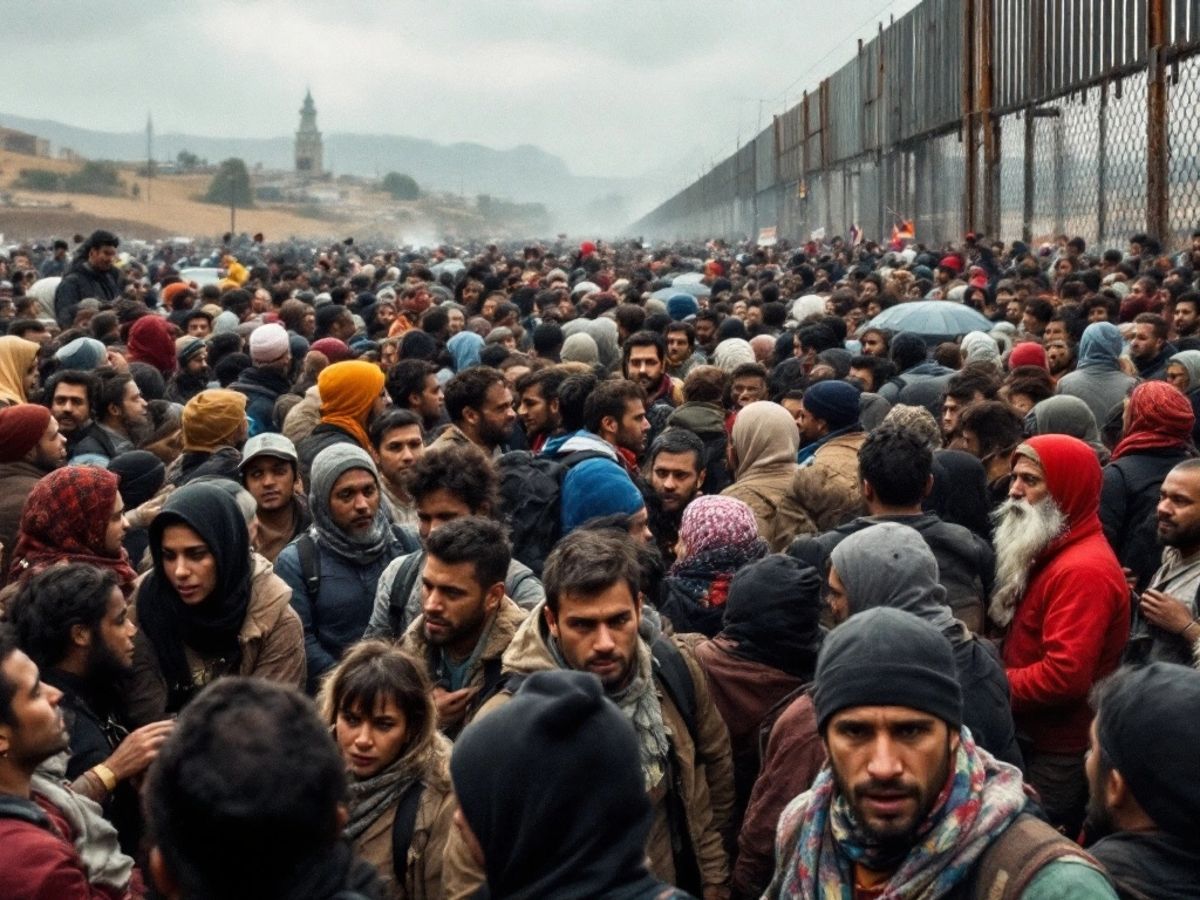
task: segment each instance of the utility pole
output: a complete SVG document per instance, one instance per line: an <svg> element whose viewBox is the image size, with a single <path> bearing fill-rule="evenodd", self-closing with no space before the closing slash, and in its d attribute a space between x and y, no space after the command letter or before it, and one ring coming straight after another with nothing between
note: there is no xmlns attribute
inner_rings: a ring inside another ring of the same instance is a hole
<svg viewBox="0 0 1200 900"><path fill-rule="evenodd" d="M147 141L146 164L147 168L146 201L149 204L151 197L151 183L154 174L153 149L153 126L150 112L148 111L146 130Z"/></svg>

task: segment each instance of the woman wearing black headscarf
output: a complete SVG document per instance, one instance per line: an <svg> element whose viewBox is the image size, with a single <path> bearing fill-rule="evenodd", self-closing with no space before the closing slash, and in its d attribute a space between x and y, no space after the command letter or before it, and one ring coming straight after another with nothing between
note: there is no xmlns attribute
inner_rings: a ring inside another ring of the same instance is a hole
<svg viewBox="0 0 1200 900"><path fill-rule="evenodd" d="M252 552L246 522L230 494L212 483L194 483L174 491L150 526L149 539L153 568L139 583L133 601L139 631L135 638L135 660L127 697L129 719L137 726L178 712L207 683L225 674L252 675L302 688L305 682L305 663L302 625L289 603L291 592L266 559Z"/></svg>

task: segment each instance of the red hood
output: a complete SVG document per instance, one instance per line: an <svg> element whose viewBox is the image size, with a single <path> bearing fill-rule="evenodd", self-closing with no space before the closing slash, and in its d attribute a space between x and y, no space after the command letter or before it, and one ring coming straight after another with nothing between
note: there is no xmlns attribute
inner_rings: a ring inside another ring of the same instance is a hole
<svg viewBox="0 0 1200 900"><path fill-rule="evenodd" d="M1067 519L1068 531L1056 544L1063 542L1070 535L1078 535L1083 528L1090 525L1098 527L1098 513L1102 474L1095 452L1089 445L1074 437L1057 434L1048 434L1030 438L1021 445L1030 447L1036 455L1044 472L1049 492ZM1015 463L1020 451L1019 447L1012 458Z"/></svg>

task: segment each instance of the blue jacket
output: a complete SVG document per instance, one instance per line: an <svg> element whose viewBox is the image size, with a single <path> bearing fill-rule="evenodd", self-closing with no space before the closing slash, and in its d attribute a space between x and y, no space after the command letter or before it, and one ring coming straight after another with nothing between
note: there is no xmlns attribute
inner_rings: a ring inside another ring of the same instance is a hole
<svg viewBox="0 0 1200 900"><path fill-rule="evenodd" d="M365 564L340 556L316 540L319 577L319 589L313 597L301 562L298 542L312 535L311 531L295 539L281 551L275 562L275 571L292 589L292 605L301 619L304 631L309 693L314 695L323 674L336 664L347 647L361 640L369 622L379 580L391 560L421 549L417 535L409 529L394 525L394 537L386 551L371 563Z"/></svg>

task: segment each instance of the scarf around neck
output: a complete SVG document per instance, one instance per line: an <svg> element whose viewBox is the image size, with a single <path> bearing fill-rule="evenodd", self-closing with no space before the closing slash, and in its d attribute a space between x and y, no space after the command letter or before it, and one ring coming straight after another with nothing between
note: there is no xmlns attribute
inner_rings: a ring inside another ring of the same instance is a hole
<svg viewBox="0 0 1200 900"><path fill-rule="evenodd" d="M414 766L411 754L404 752L397 760L374 776L357 781L351 780L349 786L349 819L343 831L349 841L355 841L386 811L395 806L403 793L422 776L419 767Z"/></svg>
<svg viewBox="0 0 1200 900"><path fill-rule="evenodd" d="M647 791L652 791L660 784L667 771L667 755L670 751L661 705L653 679L652 659L649 643L638 637L636 671L629 685L616 693L608 693L609 699L614 702L633 726L638 740L641 765ZM551 655L559 669L570 669L556 641L552 637L547 643Z"/></svg>
<svg viewBox="0 0 1200 900"><path fill-rule="evenodd" d="M855 864L880 872L894 870L878 900L936 900L949 896L967 877L985 850L1025 807L1026 802L1020 770L997 760L976 745L967 728L963 727L952 771L931 812L916 831L915 841L900 859L872 841L856 821L848 800L837 789L832 769L826 765L809 791L789 803L778 824L776 855L779 863L769 895L806 900L851 896Z"/></svg>

